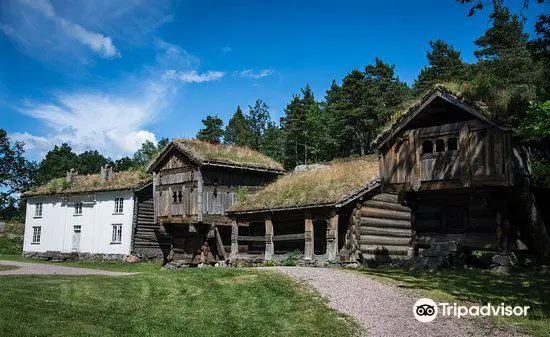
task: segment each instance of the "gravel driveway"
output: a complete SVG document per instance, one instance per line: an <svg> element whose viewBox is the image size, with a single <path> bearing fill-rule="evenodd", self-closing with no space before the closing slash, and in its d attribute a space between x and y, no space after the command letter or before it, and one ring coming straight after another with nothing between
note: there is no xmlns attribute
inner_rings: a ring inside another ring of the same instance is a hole
<svg viewBox="0 0 550 337"><path fill-rule="evenodd" d="M96 269L92 269L69 267L59 265L38 263L30 263L4 260L0 260L0 265L20 267L17 269L0 271L0 276L5 275L97 275L116 276L131 275L134 273L115 272Z"/></svg>
<svg viewBox="0 0 550 337"><path fill-rule="evenodd" d="M433 322L427 323L418 322L413 315L413 305L419 298L407 290L383 283L366 275L338 269L298 267L275 267L266 269L276 270L298 280L305 280L330 301L330 307L355 318L360 325L367 330L368 336L525 336L516 331L505 331L491 329L489 322L462 318L449 318L438 316Z"/></svg>

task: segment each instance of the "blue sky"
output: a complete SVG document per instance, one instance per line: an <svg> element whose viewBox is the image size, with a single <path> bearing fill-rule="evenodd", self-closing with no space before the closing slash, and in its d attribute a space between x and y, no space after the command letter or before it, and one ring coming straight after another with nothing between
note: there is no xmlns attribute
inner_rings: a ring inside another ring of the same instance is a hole
<svg viewBox="0 0 550 337"><path fill-rule="evenodd" d="M85 1L51 0L2 0L0 4L0 127L7 130L11 138L26 142L27 157L38 160L55 144L67 141L78 152L96 149L115 159L133 153L144 140L156 140L162 137L193 137L201 127L201 119L208 114L216 114L227 122L238 104L244 108L260 98L271 107L272 118L277 122L290 98L309 82L319 100L323 98L333 79L339 80L354 68L362 69L377 56L394 65L399 78L411 84L425 63L429 40L441 38L461 50L464 61L473 62L474 40L488 28L488 10L468 19L468 7L455 4L454 0L426 1L199 1L89 0ZM526 29L531 33L535 16L548 10L548 5L535 5L523 12L527 19Z"/></svg>

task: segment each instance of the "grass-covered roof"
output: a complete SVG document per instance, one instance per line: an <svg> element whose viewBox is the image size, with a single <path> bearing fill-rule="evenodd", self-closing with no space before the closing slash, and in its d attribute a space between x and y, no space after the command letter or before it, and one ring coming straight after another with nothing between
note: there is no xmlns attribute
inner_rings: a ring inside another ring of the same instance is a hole
<svg viewBox="0 0 550 337"><path fill-rule="evenodd" d="M393 114L389 121L382 129L373 142L376 146L382 143L397 129L399 129L408 118L418 112L418 110L425 102L436 94L440 94L453 103L462 105L464 107L468 107L471 112L474 112L487 121L500 125L506 125L506 122L501 120L488 105L476 98L479 95L466 83L462 84L452 83L447 83L443 84L438 84L418 98L404 103L400 109Z"/></svg>
<svg viewBox="0 0 550 337"><path fill-rule="evenodd" d="M57 178L52 180L48 183L37 187L23 193L23 197L42 195L67 194L74 194L116 190L127 190L136 189L144 186L152 181L151 176L139 170L133 171L113 172L111 179L105 182L101 182L100 174L82 175L76 175L72 183L68 182L66 178Z"/></svg>
<svg viewBox="0 0 550 337"><path fill-rule="evenodd" d="M226 144L215 144L194 139L189 139L177 138L171 141L157 158L153 161L149 167L149 172L159 163L170 148L174 146L190 157L190 159L202 165L214 164L218 164L276 171L284 171L283 167L280 163L269 157L257 151L245 147Z"/></svg>
<svg viewBox="0 0 550 337"><path fill-rule="evenodd" d="M378 160L377 156L367 156L363 157L336 160L325 164L327 168L301 172L294 172L284 175L264 189L249 195L230 209L229 212L243 212L271 210L329 205L335 205L366 190L373 185L373 181L377 181L379 175Z"/></svg>

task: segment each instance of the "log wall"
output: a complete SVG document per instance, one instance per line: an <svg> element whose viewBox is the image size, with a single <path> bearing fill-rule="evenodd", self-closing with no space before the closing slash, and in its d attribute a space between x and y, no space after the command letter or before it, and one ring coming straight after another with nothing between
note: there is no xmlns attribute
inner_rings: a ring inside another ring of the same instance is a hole
<svg viewBox="0 0 550 337"><path fill-rule="evenodd" d="M357 214L360 214L360 232L359 241L361 252L364 258L368 259L391 258L406 258L410 250L412 237L411 209L398 203L398 196L390 194L379 194L368 200L363 203ZM354 233L351 235L358 235Z"/></svg>

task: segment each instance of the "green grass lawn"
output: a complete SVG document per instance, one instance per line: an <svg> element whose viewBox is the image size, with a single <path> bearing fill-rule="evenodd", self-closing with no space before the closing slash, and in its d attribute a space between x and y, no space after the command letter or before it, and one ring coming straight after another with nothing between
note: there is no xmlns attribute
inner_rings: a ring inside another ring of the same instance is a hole
<svg viewBox="0 0 550 337"><path fill-rule="evenodd" d="M284 276L269 271L221 268L193 268L174 270L163 270L159 264L147 263L134 265L91 263L63 263L83 267L106 267L102 269L139 272L135 275L118 277L92 276L0 276L0 334L8 336L190 336L351 336L358 332L356 323L332 310L315 294Z"/></svg>
<svg viewBox="0 0 550 337"><path fill-rule="evenodd" d="M473 304L478 303L485 304L489 302L493 304L505 303L507 305L527 305L531 307L528 318L505 317L493 319L493 324L518 324L530 333L536 336L550 336L550 270L538 268L516 273L505 274L476 269L427 271L425 270L409 271L401 269L379 268L366 268L359 271L412 289L421 296L451 303L458 303Z"/></svg>

